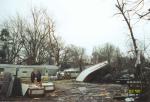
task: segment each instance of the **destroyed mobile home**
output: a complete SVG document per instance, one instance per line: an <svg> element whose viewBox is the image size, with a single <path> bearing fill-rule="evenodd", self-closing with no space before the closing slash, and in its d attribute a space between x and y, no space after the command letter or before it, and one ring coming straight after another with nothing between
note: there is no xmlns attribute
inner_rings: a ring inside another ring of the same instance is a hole
<svg viewBox="0 0 150 102"><path fill-rule="evenodd" d="M15 96L26 96L24 95L33 96L42 96L46 93L44 92L47 92L55 90L55 88L54 83L50 82L42 82L41 86L38 82L37 82L30 84L32 83L25 83L21 82L20 78L17 78L17 76L12 76L11 73L5 72L4 71L3 75L0 76L0 96L6 97Z"/></svg>
<svg viewBox="0 0 150 102"><path fill-rule="evenodd" d="M80 97L78 101L76 102L83 100L90 100L90 99L102 101L102 100L105 102L105 100L109 102L113 102L115 100L121 100L119 99L126 101L139 99L138 98L141 94L142 96L143 90L144 89L140 89L145 87L146 86L141 87L140 85L144 82L139 80L135 80L132 75L124 75L124 77L132 77L132 79L128 79L127 83L124 84L126 85L110 84L99 84L103 81L101 81L104 77L109 75L109 73L104 73L104 69L105 71L109 66L108 61L103 62L95 65L84 70L79 74L79 72L72 69L65 70L64 72L76 73L71 76L75 75L74 77L78 76L77 77L75 82L75 80L66 81L62 79L59 79L58 76L59 71L54 71L57 77L55 81L53 80L54 81L47 80L46 82L43 78L41 84L37 83L28 83L22 79L26 76L24 74L21 79L19 72L20 71L22 71L21 68L18 70L18 66L15 68L14 73L2 73L1 77L0 86L1 89L0 94L6 97L15 96L19 96L38 97L42 97L45 99L56 101L63 100L63 102L65 102L69 98L76 100L75 96L76 97ZM48 74L46 69L46 75L48 75L48 79L50 79L50 75L54 76L53 75L55 74ZM5 72L7 68L3 70ZM4 101L7 98L3 98ZM41 66L37 68L40 69ZM81 96L85 96L83 97L81 99ZM31 71L29 71L30 73L31 75ZM68 97L65 96L68 95ZM10 99L14 100L11 98L10 98ZM30 76L29 74L28 77ZM94 83L92 84L89 83ZM123 101L118 101L121 102Z"/></svg>
<svg viewBox="0 0 150 102"><path fill-rule="evenodd" d="M19 65L5 64L0 64L0 72L8 72L12 74L12 75L16 75L16 70L17 72L17 76L23 78L29 78L32 71L35 70L39 70L42 74L42 76L48 76L55 75L58 70L59 70L58 66L52 65Z"/></svg>
<svg viewBox="0 0 150 102"><path fill-rule="evenodd" d="M76 81L89 82L91 82L97 79L101 79L100 78L99 76L103 74L98 73L100 74L96 74L99 70L103 70L101 69L105 67L109 64L108 63L107 61L104 62L100 63L88 68L81 72L79 76L77 77Z"/></svg>
<svg viewBox="0 0 150 102"><path fill-rule="evenodd" d="M5 97L16 96L25 96L27 94L29 96L41 96L45 94L45 92L47 92L55 90L55 88L54 83L49 81L48 76L48 75L52 75L56 73L58 69L58 67L56 66L44 66L46 65L40 66L32 66L14 65L0 65L0 68L3 69L1 73L0 80L0 95ZM42 82L41 84L35 81L36 82L32 83L30 81L31 72L35 70L37 70L41 71L43 77L42 78ZM45 75L48 78L44 79Z"/></svg>

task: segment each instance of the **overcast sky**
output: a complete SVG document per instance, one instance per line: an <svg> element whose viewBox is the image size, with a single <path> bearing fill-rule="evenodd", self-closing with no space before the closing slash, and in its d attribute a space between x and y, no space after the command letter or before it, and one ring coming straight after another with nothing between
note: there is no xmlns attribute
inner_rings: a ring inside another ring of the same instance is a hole
<svg viewBox="0 0 150 102"><path fill-rule="evenodd" d="M123 22L119 16L114 16L114 15L117 11L115 7L115 0L1 0L0 7L0 22L4 21L4 20L10 16L13 16L17 14L15 13L19 13L21 15L26 16L29 14L31 7L45 8L48 12L55 22L56 28L56 33L61 36L64 40L66 44L73 44L86 48L86 52L89 54L91 53L94 46L102 45L103 44L107 42L109 42L119 47L123 50L124 50L128 47L126 47L126 43L128 39L127 32L127 28L125 23L123 23Z"/></svg>

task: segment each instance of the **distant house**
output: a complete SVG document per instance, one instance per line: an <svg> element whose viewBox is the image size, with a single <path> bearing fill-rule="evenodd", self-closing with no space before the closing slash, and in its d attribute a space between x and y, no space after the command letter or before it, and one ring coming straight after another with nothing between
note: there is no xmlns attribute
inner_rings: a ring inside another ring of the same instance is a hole
<svg viewBox="0 0 150 102"><path fill-rule="evenodd" d="M58 66L52 65L20 65L6 64L0 64L0 72L9 72L13 75L17 75L16 74L17 69L18 70L17 74L18 72L18 77L30 77L32 71L35 70L39 70L42 74L43 76L48 75L48 76L55 75L58 70L59 70Z"/></svg>

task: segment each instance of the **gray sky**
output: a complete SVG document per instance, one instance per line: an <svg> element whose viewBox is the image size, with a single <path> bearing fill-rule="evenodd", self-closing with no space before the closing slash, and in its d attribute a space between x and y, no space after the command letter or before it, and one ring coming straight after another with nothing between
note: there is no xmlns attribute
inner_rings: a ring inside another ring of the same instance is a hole
<svg viewBox="0 0 150 102"><path fill-rule="evenodd" d="M46 8L49 14L53 19L55 21L56 29L56 33L61 36L64 40L66 44L73 44L86 48L88 54L92 53L92 48L95 46L105 44L103 43L109 42L119 47L126 52L127 47L126 44L128 39L127 32L127 28L125 23L123 23L121 17L117 16L113 16L117 11L115 7L115 0L1 0L0 7L0 20L1 22L5 20L9 16L13 16L17 13L22 14L20 15L26 16L29 14L31 7L33 7ZM143 37L143 34L142 36L139 37Z"/></svg>

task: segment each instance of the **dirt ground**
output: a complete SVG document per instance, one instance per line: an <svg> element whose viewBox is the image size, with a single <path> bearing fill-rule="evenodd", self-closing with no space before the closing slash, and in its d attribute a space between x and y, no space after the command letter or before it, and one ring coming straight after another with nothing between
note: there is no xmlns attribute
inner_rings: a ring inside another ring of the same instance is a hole
<svg viewBox="0 0 150 102"><path fill-rule="evenodd" d="M122 100L113 100L114 96L119 95L120 95L125 92L126 86L114 84L93 84L89 83L77 82L73 80L63 80L59 81L54 81L55 86L55 90L51 92L46 93L45 96L41 97L26 97L28 96L20 97L14 97L0 99L3 101L13 101L18 102L22 101L27 102L61 102L125 102Z"/></svg>

